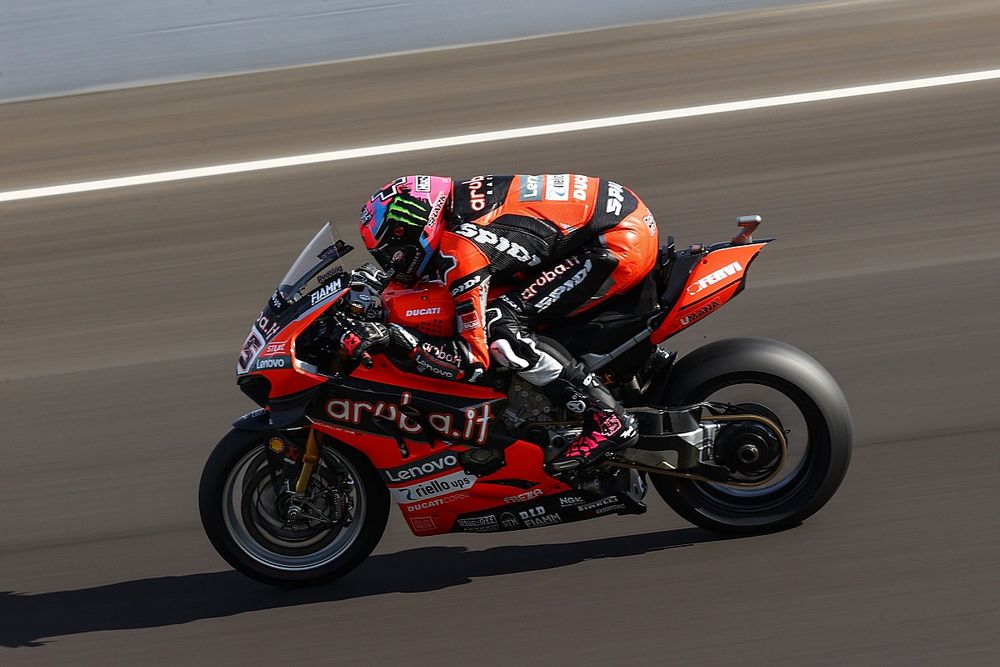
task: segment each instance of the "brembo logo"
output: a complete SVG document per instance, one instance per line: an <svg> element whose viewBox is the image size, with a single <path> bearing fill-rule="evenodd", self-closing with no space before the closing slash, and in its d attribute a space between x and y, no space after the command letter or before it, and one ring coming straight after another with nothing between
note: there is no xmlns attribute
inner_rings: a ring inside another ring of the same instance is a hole
<svg viewBox="0 0 1000 667"><path fill-rule="evenodd" d="M744 271L744 267L736 260L730 264L700 279L691 285L688 289L688 294L693 296L713 285L731 276Z"/></svg>
<svg viewBox="0 0 1000 667"><path fill-rule="evenodd" d="M431 307L433 308L409 309L405 313L405 317L411 317L431 315L441 314L441 307Z"/></svg>

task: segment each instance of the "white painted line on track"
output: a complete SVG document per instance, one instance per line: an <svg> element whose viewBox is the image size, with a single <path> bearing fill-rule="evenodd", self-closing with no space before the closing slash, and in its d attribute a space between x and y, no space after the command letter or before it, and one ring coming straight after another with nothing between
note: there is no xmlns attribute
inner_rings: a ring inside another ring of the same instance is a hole
<svg viewBox="0 0 1000 667"><path fill-rule="evenodd" d="M754 99L542 125L364 147L241 162L50 186L0 192L0 202L4 202L224 175L417 151L614 127L692 117L848 98L1000 79L1000 68L957 74Z"/></svg>

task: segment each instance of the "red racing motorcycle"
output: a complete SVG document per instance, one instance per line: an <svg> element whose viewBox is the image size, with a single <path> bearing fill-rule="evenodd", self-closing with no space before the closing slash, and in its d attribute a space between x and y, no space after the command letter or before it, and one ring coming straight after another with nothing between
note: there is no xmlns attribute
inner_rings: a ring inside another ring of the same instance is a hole
<svg viewBox="0 0 1000 667"><path fill-rule="evenodd" d="M280 586L318 584L341 576L362 562L380 541L393 502L417 537L452 532L499 532L563 524L602 516L643 513L648 480L667 504L686 520L713 532L751 534L793 527L817 511L832 497L846 473L851 453L851 423L846 399L830 374L810 356L787 344L763 338L734 338L707 344L680 358L658 344L716 311L745 288L748 267L770 240L752 241L759 216L739 217L740 232L730 241L675 250L672 238L661 250L658 265L636 289L542 333L548 344L561 346L594 371L639 421L640 438L634 446L607 456L599 465L552 475L545 466L581 432L579 417L503 368L495 368L474 384L417 375L407 361L384 352L353 361L328 332L345 318L384 317L429 334L452 335L455 325L454 302L442 283L427 281L407 290L391 286L377 294L353 281L354 274L333 265L352 248L333 238L329 224L306 246L252 326L237 364L238 387L262 408L239 418L209 456L200 481L199 504L204 529L219 554L236 569L257 580Z"/></svg>

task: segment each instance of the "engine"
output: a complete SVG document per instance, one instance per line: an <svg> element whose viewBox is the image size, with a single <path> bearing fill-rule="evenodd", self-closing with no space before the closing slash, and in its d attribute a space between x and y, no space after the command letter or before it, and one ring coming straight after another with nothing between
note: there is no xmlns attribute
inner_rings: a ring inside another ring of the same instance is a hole
<svg viewBox="0 0 1000 667"><path fill-rule="evenodd" d="M561 449L581 432L581 424L578 416L570 412L563 406L556 406L534 386L515 376L512 380L508 392L508 406L501 415L501 421L508 433L543 446Z"/></svg>

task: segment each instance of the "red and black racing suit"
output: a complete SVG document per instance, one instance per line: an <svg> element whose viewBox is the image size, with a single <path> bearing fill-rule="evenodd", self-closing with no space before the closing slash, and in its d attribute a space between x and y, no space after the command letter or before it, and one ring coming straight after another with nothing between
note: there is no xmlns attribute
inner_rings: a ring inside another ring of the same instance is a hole
<svg viewBox="0 0 1000 667"><path fill-rule="evenodd" d="M578 363L545 346L540 347L533 333L539 327L583 312L636 286L656 265L659 232L651 212L632 191L612 181L572 174L550 175L484 175L456 183L437 259L437 269L456 302L457 336L451 339L434 338L411 332L419 367L438 377L474 380L491 364L491 348L496 361L517 371L524 380L542 388L559 385L560 396L572 400L574 391L590 383ZM513 288L493 300L487 299L491 285L514 284Z"/></svg>

